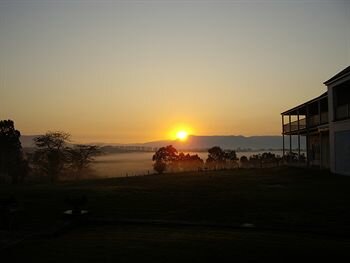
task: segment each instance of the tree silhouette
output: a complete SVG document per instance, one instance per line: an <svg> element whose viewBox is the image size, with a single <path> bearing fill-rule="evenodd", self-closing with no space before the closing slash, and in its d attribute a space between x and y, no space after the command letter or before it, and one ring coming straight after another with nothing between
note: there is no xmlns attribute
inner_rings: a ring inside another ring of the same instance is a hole
<svg viewBox="0 0 350 263"><path fill-rule="evenodd" d="M181 152L182 153L179 153L175 162L174 162L177 169L182 171L191 170L201 170L203 167L203 161L196 153L195 155L185 154Z"/></svg>
<svg viewBox="0 0 350 263"><path fill-rule="evenodd" d="M222 168L225 162L225 154L223 150L218 146L211 147L213 148L208 149L208 157L206 161L206 163L212 168L216 168L214 169L221 168Z"/></svg>
<svg viewBox="0 0 350 263"><path fill-rule="evenodd" d="M166 170L167 166L167 164L165 162L161 161L155 161L154 165L153 166L154 170L158 173L161 174Z"/></svg>
<svg viewBox="0 0 350 263"><path fill-rule="evenodd" d="M236 168L238 166L237 161L238 160L236 152L233 150L227 150L224 152L224 156L225 160L230 166L229 168Z"/></svg>
<svg viewBox="0 0 350 263"><path fill-rule="evenodd" d="M298 154L294 152L288 151L290 152L288 152L284 155L283 160L288 163L291 162L297 162L298 160Z"/></svg>
<svg viewBox="0 0 350 263"><path fill-rule="evenodd" d="M171 145L167 145L169 146L159 148L153 156L153 161L159 160L161 161L168 162L173 161L177 159L177 150Z"/></svg>
<svg viewBox="0 0 350 263"><path fill-rule="evenodd" d="M93 161L95 156L97 156L100 152L99 148L98 146L90 145L75 145L74 147L70 148L66 148L66 160L69 164L70 168L72 169L76 179L80 179L79 178L84 170L88 168L89 164Z"/></svg>
<svg viewBox="0 0 350 263"><path fill-rule="evenodd" d="M279 166L280 158L280 157L270 152L265 152L261 154L261 156L262 162L264 167Z"/></svg>
<svg viewBox="0 0 350 263"><path fill-rule="evenodd" d="M40 171L46 175L49 176L51 181L53 182L57 180L64 167L66 160L66 152L65 145L69 142L70 136L68 133L57 131L59 132L48 132L44 135L39 136L33 139L38 149L35 152L33 158L34 163L38 166Z"/></svg>
<svg viewBox="0 0 350 263"><path fill-rule="evenodd" d="M12 178L12 183L18 183L19 179L21 179L28 174L29 170L28 164L24 157L20 140L21 135L19 131L15 129L13 120L2 120L0 123L0 172L8 175Z"/></svg>
<svg viewBox="0 0 350 263"><path fill-rule="evenodd" d="M170 164L177 160L178 156L177 155L177 150L171 145L167 145L169 146L159 148L153 156L152 159L155 162L153 166L155 171L156 171L160 174L162 174L167 168Z"/></svg>
<svg viewBox="0 0 350 263"><path fill-rule="evenodd" d="M249 163L255 168L262 168L262 160L261 155L257 154L253 155L252 154L249 158Z"/></svg>
<svg viewBox="0 0 350 263"><path fill-rule="evenodd" d="M243 155L243 156L240 157L240 167L244 168L248 166L249 161L247 157Z"/></svg>
<svg viewBox="0 0 350 263"><path fill-rule="evenodd" d="M241 155L240 162L244 163L248 162L248 158L247 157L243 155L242 157Z"/></svg>

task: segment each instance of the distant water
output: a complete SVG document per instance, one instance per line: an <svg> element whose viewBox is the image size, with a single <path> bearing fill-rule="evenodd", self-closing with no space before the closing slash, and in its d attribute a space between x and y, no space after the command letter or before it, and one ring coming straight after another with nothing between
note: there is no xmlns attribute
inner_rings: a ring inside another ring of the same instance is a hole
<svg viewBox="0 0 350 263"><path fill-rule="evenodd" d="M129 153L122 153L110 154L97 157L92 166L98 176L105 177L120 177L141 175L145 175L149 173L154 173L152 166L153 162L152 161L153 152L133 152ZM248 157L255 154L264 153L262 152L237 152L238 159L239 158L244 155ZM197 154L205 161L208 155L208 152L192 152L189 154ZM270 151L277 155L282 155L282 151Z"/></svg>

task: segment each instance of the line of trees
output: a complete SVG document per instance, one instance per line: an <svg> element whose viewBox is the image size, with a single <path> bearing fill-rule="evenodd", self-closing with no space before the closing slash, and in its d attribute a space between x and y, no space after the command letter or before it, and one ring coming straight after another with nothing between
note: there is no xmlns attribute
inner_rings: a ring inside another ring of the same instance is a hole
<svg viewBox="0 0 350 263"><path fill-rule="evenodd" d="M237 164L238 159L235 151L233 150L222 150L219 146L215 146L209 149L208 150L208 157L206 161L206 166L208 169L212 169L216 170L216 169L237 168L238 166L238 162Z"/></svg>
<svg viewBox="0 0 350 263"><path fill-rule="evenodd" d="M179 171L194 170L201 169L203 165L203 161L197 154L195 155L185 154L181 152L180 153L171 145L159 148L153 156L152 159L154 162L153 167L156 172L160 174L167 170L174 171Z"/></svg>
<svg viewBox="0 0 350 263"><path fill-rule="evenodd" d="M82 175L89 172L89 165L100 152L99 146L91 145L71 144L70 134L63 132L47 132L46 134L38 136L34 138L35 148L34 152L26 155L23 151L20 140L21 133L15 129L13 120L2 120L0 123L0 175L7 176L11 178L12 183L17 183L21 181L30 173L48 177L52 183L64 176L67 176L71 178L80 179Z"/></svg>
<svg viewBox="0 0 350 263"><path fill-rule="evenodd" d="M235 151L231 150L223 150L217 146L213 147L208 150L208 157L205 163L197 154L193 155L187 154L180 152L180 153L171 145L159 148L153 156L152 160L154 161L153 167L156 172L160 174L164 173L166 170L174 172L175 171L204 170L204 168L211 169L219 169L232 168L239 167L237 163L238 159Z"/></svg>
<svg viewBox="0 0 350 263"><path fill-rule="evenodd" d="M270 152L267 152L250 156L251 157L242 156L238 159L235 150L224 150L217 146L208 149L208 156L205 162L197 155L193 155L180 153L172 146L170 145L165 147L159 148L153 156L153 160L154 162L153 167L156 172L161 174L167 171L174 172L188 170L201 170L205 169L212 170L226 169L243 168L253 168L274 167L279 166L286 162L297 161L301 161L305 160L304 154L299 157L294 153L286 154L283 158Z"/></svg>

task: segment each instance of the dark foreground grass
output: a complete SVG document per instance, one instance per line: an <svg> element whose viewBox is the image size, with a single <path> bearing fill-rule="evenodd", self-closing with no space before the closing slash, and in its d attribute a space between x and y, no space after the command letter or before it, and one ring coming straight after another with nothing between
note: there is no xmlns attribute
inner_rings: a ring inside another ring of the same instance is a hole
<svg viewBox="0 0 350 263"><path fill-rule="evenodd" d="M16 220L16 236L34 235L6 251L6 255L16 260L34 259L43 262L61 262L67 259L71 262L140 261L157 262L202 261L249 259L275 258L284 261L294 256L321 258L345 255L350 248L350 177L332 175L325 171L290 168L277 168L273 169L241 170L159 175L140 177L119 178L60 183L55 185L0 186L0 196L14 195L20 202L21 209ZM84 194L88 197L88 208L91 212L91 217L107 221L123 219L178 221L201 223L201 227L176 225L171 226L139 225L98 225L88 224L54 237L36 234L48 233L62 223L62 212L67 208L64 202L65 197ZM223 226L238 226L242 224L253 224L255 229L237 229Z"/></svg>
<svg viewBox="0 0 350 263"><path fill-rule="evenodd" d="M284 262L299 260L308 260L314 263L316 259L330 260L337 263L337 259L347 258L349 249L350 243L342 240L324 238L307 235L263 232L259 231L234 231L222 229L200 228L182 228L123 226L101 226L99 227L82 227L58 237L54 238L33 240L21 243L17 247L7 251L7 257L12 259L12 262L100 262L214 262L257 261L265 262L265 260Z"/></svg>

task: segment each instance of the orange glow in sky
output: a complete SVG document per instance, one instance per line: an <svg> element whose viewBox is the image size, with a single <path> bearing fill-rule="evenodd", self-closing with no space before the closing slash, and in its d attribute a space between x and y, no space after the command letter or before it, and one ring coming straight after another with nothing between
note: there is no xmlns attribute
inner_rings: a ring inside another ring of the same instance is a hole
<svg viewBox="0 0 350 263"><path fill-rule="evenodd" d="M11 118L22 135L36 135L55 130L69 132L77 143L139 143L160 140L174 140L186 137L180 130L190 135L281 135L281 112L314 98L325 92L326 88L322 83L335 73L348 66L350 59L349 43L350 1L144 1L0 1L0 120Z"/></svg>

